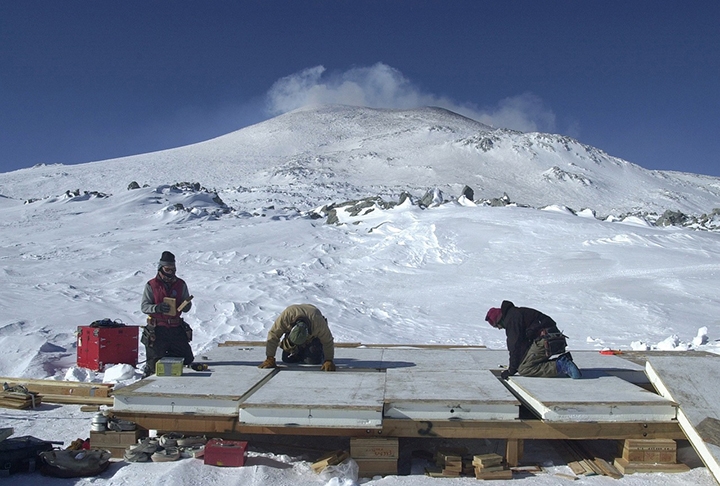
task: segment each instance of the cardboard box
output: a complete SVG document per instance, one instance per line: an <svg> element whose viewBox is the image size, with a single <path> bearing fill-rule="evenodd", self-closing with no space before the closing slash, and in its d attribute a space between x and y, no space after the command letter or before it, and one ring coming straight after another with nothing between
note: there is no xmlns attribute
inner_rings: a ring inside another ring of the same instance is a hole
<svg viewBox="0 0 720 486"><path fill-rule="evenodd" d="M139 326L97 327L79 326L77 332L77 365L81 367L96 371L102 371L106 364L129 364L133 366L137 366L139 344L138 340Z"/></svg>
<svg viewBox="0 0 720 486"><path fill-rule="evenodd" d="M228 467L243 467L248 443L245 441L231 441L219 439L210 439L205 446L204 455L204 464Z"/></svg>
<svg viewBox="0 0 720 486"><path fill-rule="evenodd" d="M156 364L156 376L181 376L183 368L184 358L177 358L169 357L160 359Z"/></svg>

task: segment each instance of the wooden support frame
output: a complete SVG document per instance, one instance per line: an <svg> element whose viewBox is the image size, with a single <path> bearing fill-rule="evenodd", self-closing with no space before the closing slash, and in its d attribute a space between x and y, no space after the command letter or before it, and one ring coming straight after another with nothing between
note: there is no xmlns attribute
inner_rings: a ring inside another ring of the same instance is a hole
<svg viewBox="0 0 720 486"><path fill-rule="evenodd" d="M141 428L163 431L227 436L247 434L354 437L441 438L472 439L500 439L520 441L527 439L591 440L596 439L686 439L677 422L634 422L554 423L537 420L493 421L416 421L404 419L384 419L380 429L363 429L338 427L274 426L249 425L240 422L236 416L206 416L190 414L153 414L129 412L113 412L116 417L137 423Z"/></svg>

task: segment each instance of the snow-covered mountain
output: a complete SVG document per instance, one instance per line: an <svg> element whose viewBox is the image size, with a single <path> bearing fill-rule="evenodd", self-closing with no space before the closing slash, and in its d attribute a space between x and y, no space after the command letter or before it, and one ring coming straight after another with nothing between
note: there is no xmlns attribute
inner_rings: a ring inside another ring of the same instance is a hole
<svg viewBox="0 0 720 486"><path fill-rule="evenodd" d="M565 136L542 133L523 133L493 128L443 109L386 110L341 106L323 106L298 110L208 141L153 153L76 165L46 165L0 174L0 195L17 199L37 199L76 190L115 193L125 190L131 181L150 186L180 182L197 182L214 191L244 192L247 204L298 204L297 198L286 198L288 192L310 192L303 202L310 207L344 199L381 195L396 195L405 190L417 196L434 187L456 197L466 184L474 190L476 198L495 198L507 193L512 201L532 206L562 205L577 210L591 208L600 216L649 212L659 214L668 210L697 215L707 213L720 206L720 178L667 171L650 171ZM247 193L257 193L253 201ZM239 199L227 194L222 198Z"/></svg>
<svg viewBox="0 0 720 486"><path fill-rule="evenodd" d="M720 205L718 178L646 170L565 137L496 130L450 112L432 108L402 111L333 107L299 110L207 142L166 151L80 165L47 165L0 174L0 376L114 382L116 389L138 380L146 352L141 345L138 368L116 365L96 372L77 366L77 329L103 317L140 327L146 320L139 307L145 283L156 274L160 253L171 250L194 298L185 320L194 328L192 348L198 358L226 341L263 341L277 315L289 304L307 302L318 306L327 318L336 342L467 345L506 349L505 334L483 322L488 308L507 300L547 312L567 335L578 366L585 367L582 356L604 349L720 352L720 300L720 232L651 224L644 218L620 214L679 210L689 214L707 213ZM160 484L194 485L261 484L312 486L319 482L305 458L254 452L258 458L289 467L256 466L211 472L198 461L117 465L92 482L97 485ZM3 411L3 427L13 427L16 434L69 443L90 427L91 417L76 406L44 406L36 410ZM626 475L618 485L714 485L706 468L697 467L685 474ZM365 483L413 486L440 479L417 475L386 478ZM556 476L545 474L523 479L534 485L556 484ZM504 195L521 204L497 207L483 202ZM15 486L36 486L36 475L17 474ZM341 224L328 224L316 215L334 215ZM584 207L617 217L600 220ZM448 485L466 484L467 478L439 480ZM466 185L475 190L472 198L460 195ZM66 484L66 480L42 479L45 484ZM569 474L568 466L560 465L550 470ZM702 228L716 230L720 222L714 220ZM535 445L543 462L547 457L542 445Z"/></svg>

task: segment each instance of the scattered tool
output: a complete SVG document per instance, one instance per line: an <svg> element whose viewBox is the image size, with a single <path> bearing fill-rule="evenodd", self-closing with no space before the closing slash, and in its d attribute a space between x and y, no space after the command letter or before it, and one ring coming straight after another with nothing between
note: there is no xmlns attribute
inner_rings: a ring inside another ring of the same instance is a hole
<svg viewBox="0 0 720 486"><path fill-rule="evenodd" d="M600 353L602 355L618 355L622 354L622 351L618 350L607 349L605 350L601 350Z"/></svg>
<svg viewBox="0 0 720 486"><path fill-rule="evenodd" d="M205 371L209 369L209 365L202 363L192 363L189 365L193 370L198 371Z"/></svg>

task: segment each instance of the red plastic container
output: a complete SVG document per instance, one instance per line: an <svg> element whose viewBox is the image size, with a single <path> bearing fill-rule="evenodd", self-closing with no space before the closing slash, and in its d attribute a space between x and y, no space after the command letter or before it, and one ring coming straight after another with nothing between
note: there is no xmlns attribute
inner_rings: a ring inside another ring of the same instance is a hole
<svg viewBox="0 0 720 486"><path fill-rule="evenodd" d="M245 441L233 441L218 439L210 439L205 446L204 453L204 464L219 466L234 467L239 467L244 465L246 451L248 443Z"/></svg>
<svg viewBox="0 0 720 486"><path fill-rule="evenodd" d="M129 364L136 367L138 358L138 342L139 326L99 327L79 326L77 334L77 365L81 367L96 371L103 370L106 364Z"/></svg>

